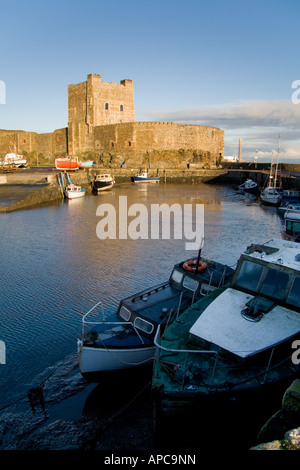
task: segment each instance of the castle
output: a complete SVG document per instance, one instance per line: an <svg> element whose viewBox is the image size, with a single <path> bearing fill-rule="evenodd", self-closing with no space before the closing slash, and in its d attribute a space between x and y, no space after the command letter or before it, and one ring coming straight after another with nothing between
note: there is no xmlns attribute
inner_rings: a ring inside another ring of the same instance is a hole
<svg viewBox="0 0 300 470"><path fill-rule="evenodd" d="M194 156L195 161L201 161L214 164L223 158L224 150L224 131L218 128L198 125L175 124L171 122L135 122L134 91L132 80L121 80L119 85L114 82L109 83L101 80L101 75L95 74L88 74L86 82L68 85L68 128L56 129L53 133L39 134L33 132L0 130L0 153L4 154L13 148L15 143L19 153L23 152L41 154L48 158L63 154L74 155L85 155L92 154L94 158L107 153L117 159L124 158L129 165L137 166L150 162L151 156L157 167L162 166L179 165L185 151ZM114 160L111 156L110 163Z"/></svg>

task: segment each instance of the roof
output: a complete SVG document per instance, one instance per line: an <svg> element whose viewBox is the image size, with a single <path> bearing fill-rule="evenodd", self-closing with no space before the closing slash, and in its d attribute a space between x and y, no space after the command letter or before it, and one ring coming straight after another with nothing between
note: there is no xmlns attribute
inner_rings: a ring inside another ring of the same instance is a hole
<svg viewBox="0 0 300 470"><path fill-rule="evenodd" d="M253 258L260 259L268 263L273 263L282 265L296 270L300 272L300 244L295 242L288 241L279 239L274 239L262 244L254 244L247 248L245 252L247 255Z"/></svg>
<svg viewBox="0 0 300 470"><path fill-rule="evenodd" d="M190 329L190 333L214 344L240 357L244 358L269 348L274 345L283 341L300 331L300 317L299 313L277 305L265 315L257 322L253 322L246 319L242 316L241 312L247 302L253 298L253 296L231 288L228 288L210 304Z"/></svg>

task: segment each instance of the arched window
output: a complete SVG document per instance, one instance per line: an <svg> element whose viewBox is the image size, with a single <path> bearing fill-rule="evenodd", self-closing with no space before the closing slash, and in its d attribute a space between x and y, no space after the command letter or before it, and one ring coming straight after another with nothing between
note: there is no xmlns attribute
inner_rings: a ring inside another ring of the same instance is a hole
<svg viewBox="0 0 300 470"><path fill-rule="evenodd" d="M121 103L120 107L120 111L123 111L123 105Z"/></svg>
<svg viewBox="0 0 300 470"><path fill-rule="evenodd" d="M109 107L108 103L105 103L105 110L108 110L109 108Z"/></svg>

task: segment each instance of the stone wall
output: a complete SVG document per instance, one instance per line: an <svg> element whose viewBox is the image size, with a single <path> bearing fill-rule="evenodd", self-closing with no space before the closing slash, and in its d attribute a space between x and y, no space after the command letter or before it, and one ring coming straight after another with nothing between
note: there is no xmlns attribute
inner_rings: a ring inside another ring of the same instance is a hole
<svg viewBox="0 0 300 470"><path fill-rule="evenodd" d="M204 126L175 124L171 122L136 122L116 125L97 126L93 130L92 140L90 144L96 152L109 151L123 156L128 165L144 165L151 166L157 164L161 167L164 160L165 167L173 167L174 164L179 166L183 163L186 164L188 160L191 164L195 161L202 163L211 163L215 164L223 157L224 149L224 131L220 129ZM190 156L185 154L190 151Z"/></svg>
<svg viewBox="0 0 300 470"><path fill-rule="evenodd" d="M26 154L34 153L35 157L41 154L47 158L50 158L57 154L61 155L67 153L67 128L63 128L54 131L53 133L47 133L41 134L19 130L16 131L12 130L0 130L0 153L3 157L7 153L14 152L16 146L17 153L28 153Z"/></svg>

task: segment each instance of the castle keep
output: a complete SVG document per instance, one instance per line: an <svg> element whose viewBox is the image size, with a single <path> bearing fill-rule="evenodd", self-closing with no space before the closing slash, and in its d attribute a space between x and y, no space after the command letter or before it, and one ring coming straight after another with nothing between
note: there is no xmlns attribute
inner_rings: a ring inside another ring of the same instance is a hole
<svg viewBox="0 0 300 470"><path fill-rule="evenodd" d="M101 75L91 74L87 76L87 81L74 85L69 85L68 90L68 153L72 155L96 148L101 148L100 142L95 142L94 133L94 128L105 125L129 122L135 122L134 98L133 85L132 80L122 80L118 86L115 82L110 83L101 81Z"/></svg>
<svg viewBox="0 0 300 470"><path fill-rule="evenodd" d="M132 80L121 80L119 84L113 82L109 83L101 80L101 75L89 74L86 82L68 85L68 127L46 134L38 134L33 132L0 130L0 153L5 153L12 149L12 143L16 143L18 152L35 152L49 158L58 155L66 154L73 155L86 155L90 152L94 159L106 153L116 156L116 161L122 157L129 165L136 166L146 164L155 163L157 167L168 167L168 161L171 166L180 165L184 152L189 152L197 161L214 164L222 159L224 150L224 130L212 127L193 125L175 124L171 122L135 122L134 91Z"/></svg>

